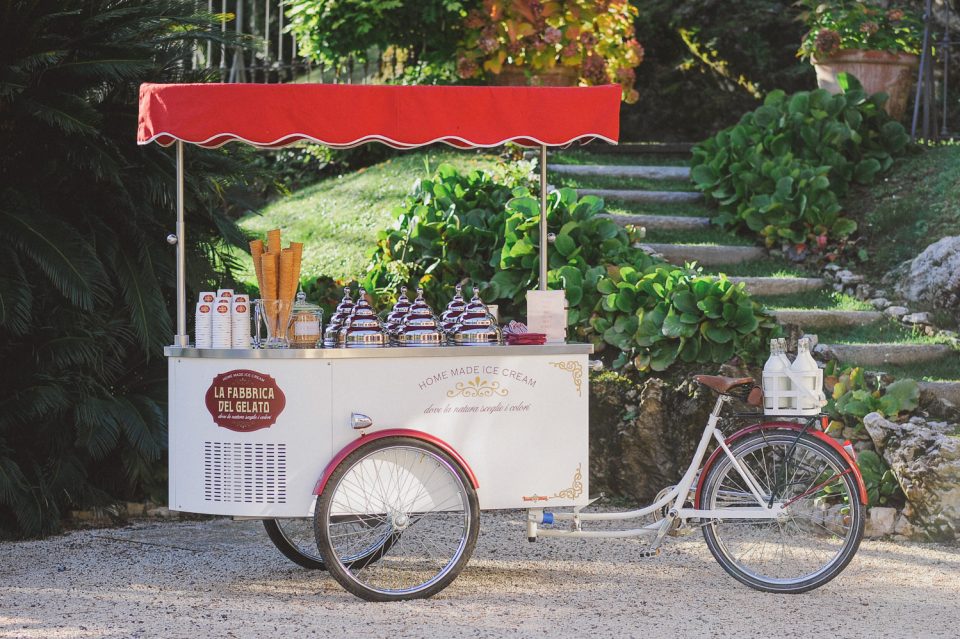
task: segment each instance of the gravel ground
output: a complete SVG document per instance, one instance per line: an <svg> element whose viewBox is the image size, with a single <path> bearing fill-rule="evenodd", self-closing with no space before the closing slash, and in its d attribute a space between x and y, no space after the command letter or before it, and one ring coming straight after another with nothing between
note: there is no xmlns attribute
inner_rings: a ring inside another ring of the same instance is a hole
<svg viewBox="0 0 960 639"><path fill-rule="evenodd" d="M272 637L292 635L326 637L503 637L558 635L582 637L956 637L960 596L960 547L866 541L842 576L818 590L797 596L763 594L739 585L713 561L699 533L669 540L660 557L641 560L637 541L541 540L534 544L526 543L521 513L483 513L479 544L468 567L450 587L431 600L382 604L365 603L348 594L323 572L307 571L288 562L269 542L259 522L204 521L142 522L125 528L78 531L48 540L0 544L0 637L35 638L112 637Z"/></svg>

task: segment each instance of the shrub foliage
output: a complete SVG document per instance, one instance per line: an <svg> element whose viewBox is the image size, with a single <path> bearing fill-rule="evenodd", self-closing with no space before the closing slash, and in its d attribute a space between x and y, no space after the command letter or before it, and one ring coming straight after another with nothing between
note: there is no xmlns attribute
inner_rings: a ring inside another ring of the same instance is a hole
<svg viewBox="0 0 960 639"><path fill-rule="evenodd" d="M885 94L866 95L856 80L848 77L846 93L834 96L823 90L801 91L789 96L781 91L770 92L761 107L743 116L738 124L724 130L693 148L692 180L718 208L715 222L726 228L745 229L759 234L769 247L783 241L799 244L821 245L829 239L841 240L856 230L856 222L843 216L839 198L845 195L851 182L868 184L891 166L894 156L902 153L909 141L903 126L890 118L884 110Z"/></svg>
<svg viewBox="0 0 960 639"><path fill-rule="evenodd" d="M568 304L568 330L575 337L593 342L617 368L629 363L641 370L663 371L678 360L689 362L723 362L736 354L754 360L777 324L742 288L725 279L702 275L698 269L672 266L632 247L631 233L601 215L604 201L594 196L577 197L573 189L559 189L548 196L548 230L557 237L549 249L548 287L565 291ZM458 283L468 282L477 286L486 302L499 304L501 319L524 316L526 291L537 287L539 256L539 204L523 181L504 184L477 170L463 176L450 166L441 166L432 180L419 181L404 204L398 208L395 227L381 233L364 284L387 304L400 285L422 285L435 305L446 303Z"/></svg>

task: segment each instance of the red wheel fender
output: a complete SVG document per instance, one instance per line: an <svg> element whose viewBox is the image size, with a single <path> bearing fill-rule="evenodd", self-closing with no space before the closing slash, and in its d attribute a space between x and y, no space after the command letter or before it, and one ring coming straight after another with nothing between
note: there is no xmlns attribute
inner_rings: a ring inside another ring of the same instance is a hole
<svg viewBox="0 0 960 639"><path fill-rule="evenodd" d="M861 503L866 506L868 502L867 491L861 473L856 461L842 445L821 431L810 429L807 433L819 439L830 446L837 452L851 465L858 487ZM793 422L766 422L744 428L736 432L726 439L726 444L731 445L743 437L762 430L788 430L799 431L803 430L803 425ZM701 491L707 472L719 455L724 454L722 449L717 447L704 465L697 483L694 503L700 506Z"/></svg>
<svg viewBox="0 0 960 639"><path fill-rule="evenodd" d="M479 485L474 472L460 454L451 446L440 438L430 434L410 429L387 429L363 435L346 446L329 462L317 483L313 492L314 495L320 495L334 469L349 455L360 447L370 442L389 437L406 437L426 442L436 446L451 456L463 469L474 489L478 489Z"/></svg>

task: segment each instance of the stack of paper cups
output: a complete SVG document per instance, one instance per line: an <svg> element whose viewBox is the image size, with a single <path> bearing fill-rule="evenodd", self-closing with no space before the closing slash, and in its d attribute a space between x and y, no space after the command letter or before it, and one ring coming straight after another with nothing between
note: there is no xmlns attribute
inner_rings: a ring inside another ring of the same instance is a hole
<svg viewBox="0 0 960 639"><path fill-rule="evenodd" d="M231 318L232 348L238 348L247 349L251 348L251 338L250 307L249 298L244 295L238 295L233 298Z"/></svg>
<svg viewBox="0 0 960 639"><path fill-rule="evenodd" d="M201 301L196 305L195 328L195 348L212 348L212 318L214 305L212 300L208 302L203 301L203 294L201 294Z"/></svg>
<svg viewBox="0 0 960 639"><path fill-rule="evenodd" d="M211 340L212 348L222 348L227 349L231 348L232 340L231 303L229 299L218 299L214 306L212 321Z"/></svg>
<svg viewBox="0 0 960 639"><path fill-rule="evenodd" d="M216 293L218 299L227 298L233 299L234 295L234 289L218 289L217 294Z"/></svg>
<svg viewBox="0 0 960 639"><path fill-rule="evenodd" d="M200 292L198 302L212 305L218 298L217 292Z"/></svg>

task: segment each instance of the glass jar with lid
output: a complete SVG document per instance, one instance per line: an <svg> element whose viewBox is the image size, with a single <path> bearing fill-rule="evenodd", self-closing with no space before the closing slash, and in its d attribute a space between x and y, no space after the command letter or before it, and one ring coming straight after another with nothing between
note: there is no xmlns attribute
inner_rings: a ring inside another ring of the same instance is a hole
<svg viewBox="0 0 960 639"><path fill-rule="evenodd" d="M310 349L322 347L321 330L323 315L323 309L317 305L307 302L305 293L301 291L297 293L296 300L292 308L292 326L290 344L290 348Z"/></svg>

